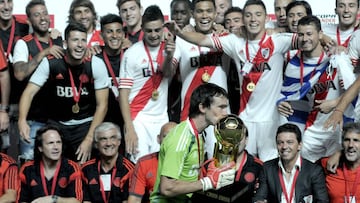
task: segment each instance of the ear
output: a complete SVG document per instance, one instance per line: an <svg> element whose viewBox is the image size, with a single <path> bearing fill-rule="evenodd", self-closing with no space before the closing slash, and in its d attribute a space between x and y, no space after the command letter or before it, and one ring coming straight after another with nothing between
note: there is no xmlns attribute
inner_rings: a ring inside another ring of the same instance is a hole
<svg viewBox="0 0 360 203"><path fill-rule="evenodd" d="M39 145L38 150L41 152L43 152L43 148L40 146Z"/></svg>
<svg viewBox="0 0 360 203"><path fill-rule="evenodd" d="M300 142L298 147L298 151L300 151L302 148L302 142Z"/></svg>
<svg viewBox="0 0 360 203"><path fill-rule="evenodd" d="M206 107L204 107L204 106L201 102L199 105L199 110L201 113L205 113L206 109Z"/></svg>
<svg viewBox="0 0 360 203"><path fill-rule="evenodd" d="M158 134L157 137L157 141L160 145L161 144L160 141L160 134Z"/></svg>

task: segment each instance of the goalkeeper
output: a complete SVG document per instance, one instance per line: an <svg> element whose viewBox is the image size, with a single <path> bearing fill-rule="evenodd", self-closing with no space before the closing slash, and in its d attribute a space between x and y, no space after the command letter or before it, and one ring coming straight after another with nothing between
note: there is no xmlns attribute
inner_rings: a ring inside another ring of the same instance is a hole
<svg viewBox="0 0 360 203"><path fill-rule="evenodd" d="M202 178L199 174L200 168L205 159L203 130L210 125L215 125L219 120L227 115L228 103L228 96L226 91L222 88L214 84L206 83L196 88L191 95L189 113L189 118L179 124L171 130L161 145L159 155L159 162L156 182L150 199L152 203L182 203L189 202L191 197L192 193L200 190L204 191L212 189L218 189L222 187L233 183L235 176L235 163L231 162L219 168L212 167Z"/></svg>

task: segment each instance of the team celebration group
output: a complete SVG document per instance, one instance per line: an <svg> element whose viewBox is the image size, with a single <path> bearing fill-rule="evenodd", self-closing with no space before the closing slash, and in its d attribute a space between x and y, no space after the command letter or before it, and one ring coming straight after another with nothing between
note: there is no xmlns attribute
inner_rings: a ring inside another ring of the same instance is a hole
<svg viewBox="0 0 360 203"><path fill-rule="evenodd" d="M143 202L164 203L216 202L281 203L315 202L356 203L360 196L360 105L358 98L360 90L360 36L358 16L360 12L359 0L336 0L323 2L333 4L339 24L325 24L311 12L315 9L305 0L273 0L276 21L269 21L263 0L246 0L242 9L232 5L232 0L172 0L169 5L171 18L167 21L158 5L142 7L140 0L106 0L104 4L118 7L118 13L97 16L95 3L90 0L71 0L66 30L50 29L50 17L44 0L28 0L25 9L27 21L13 16L13 0L0 0L0 147L0 203L60 203L82 202L105 203L118 202L139 203ZM234 140L232 152L225 152L229 145L219 138L218 129L223 123L226 131L236 129L240 132ZM228 159L219 160L220 151Z"/></svg>

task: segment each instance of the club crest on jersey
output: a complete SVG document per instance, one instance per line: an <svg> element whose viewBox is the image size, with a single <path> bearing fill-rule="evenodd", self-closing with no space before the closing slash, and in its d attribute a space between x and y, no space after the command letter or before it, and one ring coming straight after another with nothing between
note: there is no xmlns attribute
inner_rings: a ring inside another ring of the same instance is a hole
<svg viewBox="0 0 360 203"><path fill-rule="evenodd" d="M270 56L270 49L268 48L262 48L261 51L262 56L264 59L268 59Z"/></svg>

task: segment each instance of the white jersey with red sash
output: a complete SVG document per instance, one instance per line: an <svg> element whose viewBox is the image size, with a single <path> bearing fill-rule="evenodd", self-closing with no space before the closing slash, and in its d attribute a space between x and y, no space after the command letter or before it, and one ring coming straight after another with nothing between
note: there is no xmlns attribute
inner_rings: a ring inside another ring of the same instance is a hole
<svg viewBox="0 0 360 203"><path fill-rule="evenodd" d="M227 76L230 58L226 56L223 52L212 49L205 47L201 47L194 44L188 42L180 38L177 38L176 41L177 46L174 55L175 63L179 63L180 73L182 82L181 101L182 102L181 109L181 120L185 120L187 117L189 112L190 98L192 93L195 88L204 83L212 83L217 85L227 90Z"/></svg>
<svg viewBox="0 0 360 203"><path fill-rule="evenodd" d="M293 47L295 47L295 35L288 33L282 33L269 36L270 35L265 35L259 40L248 41L235 35L231 34L227 36L212 38L214 46L223 51L234 59L241 77L240 78L241 91L240 108L239 116L244 120L254 122L271 121L278 120L279 116L276 107L276 101L280 92L282 81L282 77L284 57L285 53Z"/></svg>
<svg viewBox="0 0 360 203"><path fill-rule="evenodd" d="M322 25L322 31L328 36L336 42L338 46L341 45L341 46L348 47L351 36L357 29L357 27L353 27L349 29L344 31L340 30L337 24L324 24L326 25Z"/></svg>
<svg viewBox="0 0 360 203"><path fill-rule="evenodd" d="M131 89L129 97L131 116L133 120L134 120L140 111L144 115L165 118L167 117L167 106L168 84L168 79L163 77L159 69L161 64L157 62L159 53L164 51L159 51L161 46L164 47L163 43L157 47L148 47L149 53L151 57L148 56L143 41L139 41L130 47L124 54L123 60L121 61L120 72L120 79L119 88L127 88ZM152 61L149 60L150 57Z"/></svg>

